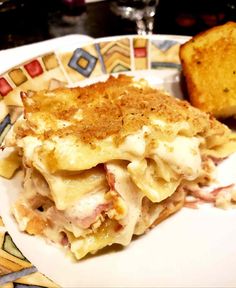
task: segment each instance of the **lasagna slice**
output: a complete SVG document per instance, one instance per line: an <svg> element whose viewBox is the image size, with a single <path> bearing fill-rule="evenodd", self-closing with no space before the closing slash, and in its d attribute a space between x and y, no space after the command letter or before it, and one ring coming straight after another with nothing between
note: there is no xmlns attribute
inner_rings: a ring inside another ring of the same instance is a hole
<svg viewBox="0 0 236 288"><path fill-rule="evenodd" d="M29 94L21 93L24 109L24 117L16 122L14 128L6 141L6 146L15 147L22 159L22 165L24 172L23 189L12 211L21 230L34 235L39 235L61 245L79 259L90 253L94 253L106 246L114 244L128 245L134 235L140 235L182 207L188 190L199 185L205 185L212 181L216 158L226 157L230 152L231 130L210 116L190 106L187 102L176 99L151 87L143 80L136 81L130 77L121 75L116 78L111 76L107 81L80 88L59 88L52 91L42 91Z"/></svg>

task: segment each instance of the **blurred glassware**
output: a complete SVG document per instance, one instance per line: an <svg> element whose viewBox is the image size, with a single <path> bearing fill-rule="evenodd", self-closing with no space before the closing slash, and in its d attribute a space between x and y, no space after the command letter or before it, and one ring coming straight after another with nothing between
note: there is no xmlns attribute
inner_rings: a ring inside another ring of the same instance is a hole
<svg viewBox="0 0 236 288"><path fill-rule="evenodd" d="M226 16L228 21L236 21L236 0L230 0L226 1Z"/></svg>
<svg viewBox="0 0 236 288"><path fill-rule="evenodd" d="M128 19L136 22L137 34L142 35L151 34L153 33L154 21L154 17L156 13L156 8L159 3L159 0L111 0L110 3L110 7L112 12L117 15L125 19Z"/></svg>
<svg viewBox="0 0 236 288"><path fill-rule="evenodd" d="M84 12L85 10L85 0L61 0L63 12L68 15L75 16L80 14Z"/></svg>
<svg viewBox="0 0 236 288"><path fill-rule="evenodd" d="M25 5L24 0L0 0L0 12L6 12L17 9L18 8L23 7Z"/></svg>
<svg viewBox="0 0 236 288"><path fill-rule="evenodd" d="M79 20L79 16L85 12L86 11L86 7L85 0L61 0L61 10L63 15L63 19L66 23L71 24L76 24Z"/></svg>

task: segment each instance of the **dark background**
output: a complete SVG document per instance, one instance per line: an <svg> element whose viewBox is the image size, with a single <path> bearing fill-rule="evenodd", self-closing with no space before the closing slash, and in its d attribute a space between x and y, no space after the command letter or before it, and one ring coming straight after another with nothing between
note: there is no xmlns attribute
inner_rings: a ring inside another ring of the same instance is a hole
<svg viewBox="0 0 236 288"><path fill-rule="evenodd" d="M95 38L99 37L129 34L136 34L135 23L122 19L112 13L108 1L97 2L88 4L82 9L78 9L76 18L74 23L69 23L65 20L64 16L71 12L60 2L63 0L49 0L45 1L27 0L2 0L3 4L0 7L0 49L13 47L75 33L85 34ZM216 25L224 23L230 20L236 20L236 0L160 0L155 18L154 33L163 34L193 35Z"/></svg>

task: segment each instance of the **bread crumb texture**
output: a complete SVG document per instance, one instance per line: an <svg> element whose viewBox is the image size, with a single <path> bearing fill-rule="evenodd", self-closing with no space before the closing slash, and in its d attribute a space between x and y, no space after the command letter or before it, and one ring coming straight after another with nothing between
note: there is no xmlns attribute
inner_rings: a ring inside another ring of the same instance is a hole
<svg viewBox="0 0 236 288"><path fill-rule="evenodd" d="M151 87L144 81L135 82L131 76L120 75L116 78L112 76L105 82L99 82L86 87L68 88L59 88L52 91L41 91L28 95L22 93L22 98L25 109L25 124L17 127L17 135L21 138L25 136L35 136L43 140L49 139L54 136L63 137L73 135L82 142L89 143L112 136L119 140L149 124L155 119L161 120L168 124L183 122L187 122L189 126L188 132L191 136L199 134L205 136L213 134L223 135L228 133L228 129L209 115L191 106L188 102L177 99ZM176 135L175 131L168 131L166 128L165 133ZM160 129L160 138L164 131ZM158 131L158 124L156 128Z"/></svg>
<svg viewBox="0 0 236 288"><path fill-rule="evenodd" d="M232 116L236 116L236 31L236 23L232 22L227 22L226 24L214 27L193 37L193 38L180 47L180 59L182 64L184 77L185 77L186 81L191 104L203 110L211 113L218 118L226 118Z"/></svg>

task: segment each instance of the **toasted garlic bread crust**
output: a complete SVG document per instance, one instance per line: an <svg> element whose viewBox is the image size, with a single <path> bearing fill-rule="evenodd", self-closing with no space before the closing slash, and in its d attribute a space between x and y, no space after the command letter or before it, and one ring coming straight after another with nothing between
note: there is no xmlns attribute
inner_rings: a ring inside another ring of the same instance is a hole
<svg viewBox="0 0 236 288"><path fill-rule="evenodd" d="M224 118L236 115L236 31L236 23L232 22L227 22L226 24L214 27L193 37L193 38L180 47L180 57L183 69L183 73L185 77L189 94L191 104L205 111L210 112L215 116L219 118Z"/></svg>

